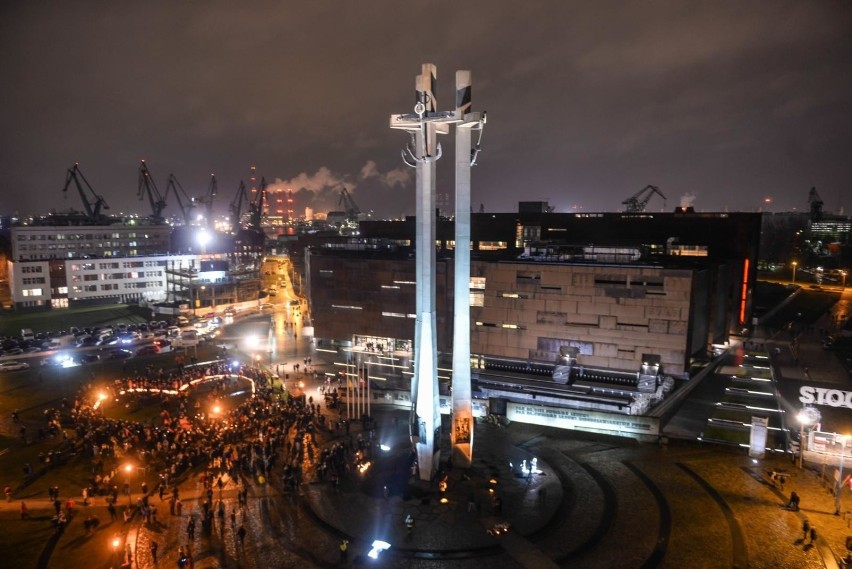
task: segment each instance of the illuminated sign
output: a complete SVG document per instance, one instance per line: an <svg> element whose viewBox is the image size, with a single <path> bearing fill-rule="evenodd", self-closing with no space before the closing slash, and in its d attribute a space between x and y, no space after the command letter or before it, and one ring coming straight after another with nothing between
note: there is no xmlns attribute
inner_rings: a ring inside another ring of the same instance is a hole
<svg viewBox="0 0 852 569"><path fill-rule="evenodd" d="M512 421L569 429L650 435L659 435L659 422L657 418L614 414L586 410L519 404L508 401L506 417Z"/></svg>
<svg viewBox="0 0 852 569"><path fill-rule="evenodd" d="M806 405L811 404L835 407L846 407L852 409L852 391L845 391L807 386L800 387L800 394L799 401Z"/></svg>

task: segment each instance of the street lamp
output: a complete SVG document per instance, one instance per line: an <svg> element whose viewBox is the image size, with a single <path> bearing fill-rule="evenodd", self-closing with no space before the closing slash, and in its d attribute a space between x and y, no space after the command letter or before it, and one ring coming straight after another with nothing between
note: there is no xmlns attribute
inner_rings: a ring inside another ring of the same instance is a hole
<svg viewBox="0 0 852 569"><path fill-rule="evenodd" d="M795 284L796 280L796 273L798 262L794 261L790 264L792 264L792 284Z"/></svg>
<svg viewBox="0 0 852 569"><path fill-rule="evenodd" d="M116 560L117 563L121 563L119 556L119 548L121 544L121 538L116 534L113 539L111 543Z"/></svg>
<svg viewBox="0 0 852 569"><path fill-rule="evenodd" d="M210 234L208 233L206 229L200 229L196 237L197 241L201 248L201 253L202 255L206 254L206 245L210 242L211 238Z"/></svg>
<svg viewBox="0 0 852 569"><path fill-rule="evenodd" d="M805 443L805 426L815 424L819 421L821 417L819 411L813 407L803 407L797 417L800 423L800 445L799 462L798 467L803 469L803 459Z"/></svg>
<svg viewBox="0 0 852 569"><path fill-rule="evenodd" d="M841 451L839 467L839 475L837 481L835 496L836 502L836 508L835 515L839 515L841 508L841 492L843 485L843 471L846 441L847 437L845 435L840 437L841 447Z"/></svg>
<svg viewBox="0 0 852 569"><path fill-rule="evenodd" d="M132 492L130 486L130 477L134 468L131 464L127 464L123 467L126 474L126 478L128 501L128 506L132 506L132 501L131 496Z"/></svg>

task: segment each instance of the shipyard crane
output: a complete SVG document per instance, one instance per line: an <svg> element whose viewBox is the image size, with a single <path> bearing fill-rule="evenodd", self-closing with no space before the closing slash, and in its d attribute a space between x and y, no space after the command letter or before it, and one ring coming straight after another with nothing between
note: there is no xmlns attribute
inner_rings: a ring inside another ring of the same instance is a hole
<svg viewBox="0 0 852 569"><path fill-rule="evenodd" d="M190 225L191 221L192 210L195 206L195 199L190 197L185 191L173 173L171 173L168 179L164 200L167 199L170 191L173 193L180 209L183 219L185 225Z"/></svg>
<svg viewBox="0 0 852 569"><path fill-rule="evenodd" d="M154 224L160 224L163 220L162 212L167 205L165 199L160 193L156 185L144 160L142 160L139 167L138 184L138 199L142 201L147 193L152 213L152 219Z"/></svg>
<svg viewBox="0 0 852 569"><path fill-rule="evenodd" d="M248 202L246 191L246 187L243 181L241 180L236 194L230 206L231 218L231 232L235 234L240 230L240 217L242 213L242 207L243 201Z"/></svg>
<svg viewBox="0 0 852 569"><path fill-rule="evenodd" d="M623 201L622 204L626 206L626 212L635 213L639 213L644 212L647 205L653 195L656 194L660 196L664 201L664 210L666 198L659 189L658 187L651 185L647 185L647 186L629 198Z"/></svg>
<svg viewBox="0 0 852 569"><path fill-rule="evenodd" d="M248 229L259 232L262 232L261 221L264 205L266 198L266 192L267 184L263 176L261 179L260 185L257 189L258 192L255 201L249 203L249 218Z"/></svg>
<svg viewBox="0 0 852 569"><path fill-rule="evenodd" d="M212 222L213 216L213 203L217 197L218 189L217 181L214 174L211 173L211 179L209 184L207 193L204 198L197 200L205 204L206 218L206 222L209 226Z"/></svg>
<svg viewBox="0 0 852 569"><path fill-rule="evenodd" d="M79 168L79 164L75 163L73 167L68 169L66 177L66 181L63 190L66 199L69 186L73 181L78 191L82 201L86 216L92 220L97 220L102 216L101 209L109 209L105 199L94 191ZM92 202L87 196L87 192L93 198Z"/></svg>
<svg viewBox="0 0 852 569"><path fill-rule="evenodd" d="M810 208L810 219L812 222L821 221L823 216L822 210L824 203L817 191L815 187L812 187L809 193L808 200Z"/></svg>
<svg viewBox="0 0 852 569"><path fill-rule="evenodd" d="M358 218L361 213L360 209L352 196L345 186L341 190L338 206L346 213L348 221L358 221Z"/></svg>

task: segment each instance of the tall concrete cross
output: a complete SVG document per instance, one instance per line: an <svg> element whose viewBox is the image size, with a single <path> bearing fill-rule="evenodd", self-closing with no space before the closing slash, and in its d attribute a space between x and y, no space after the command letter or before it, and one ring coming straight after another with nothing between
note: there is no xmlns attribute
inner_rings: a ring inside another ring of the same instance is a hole
<svg viewBox="0 0 852 569"><path fill-rule="evenodd" d="M454 320L452 380L452 403L453 417L451 437L453 465L463 468L471 467L473 455L474 420L472 410L470 347L470 258L471 232L470 197L471 168L479 151L479 140L471 147L472 131L478 131L480 139L485 122L485 113L472 113L471 84L471 71L456 71L456 156L455 165L456 185L455 208Z"/></svg>
<svg viewBox="0 0 852 569"><path fill-rule="evenodd" d="M421 74L416 77L414 114L391 115L390 127L407 131L411 134L413 144L403 151L403 159L410 165L416 167L416 279L415 366L411 389L412 413L410 424L412 441L416 448L420 479L431 480L438 467L440 456L440 420L438 391L435 289L435 253L436 229L435 206L435 184L436 162L441 156L440 146L437 142L437 133L448 133L453 112L437 112L436 89L436 67L431 64L423 64Z"/></svg>

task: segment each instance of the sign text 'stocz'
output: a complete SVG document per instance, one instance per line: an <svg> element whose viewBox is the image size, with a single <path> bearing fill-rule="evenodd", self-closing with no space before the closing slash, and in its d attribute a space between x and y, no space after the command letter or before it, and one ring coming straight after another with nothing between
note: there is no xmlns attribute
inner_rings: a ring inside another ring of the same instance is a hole
<svg viewBox="0 0 852 569"><path fill-rule="evenodd" d="M808 386L801 386L800 393L799 401L806 405L812 404L836 407L846 407L852 409L852 391L846 391Z"/></svg>

